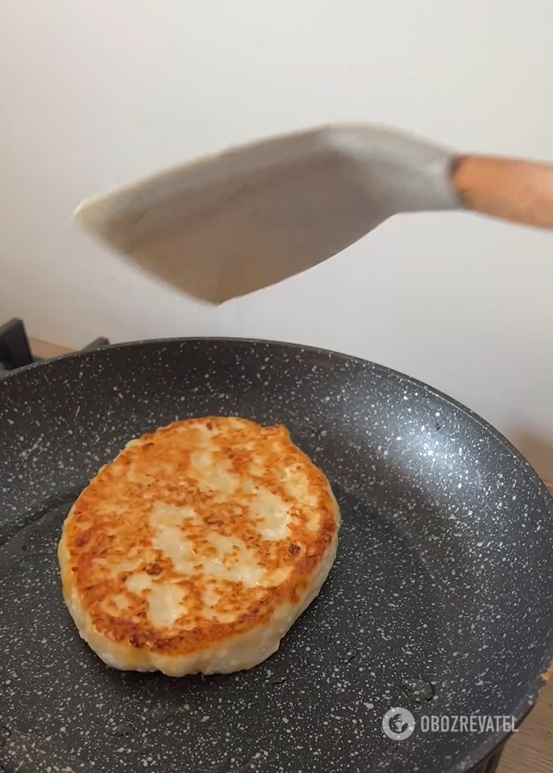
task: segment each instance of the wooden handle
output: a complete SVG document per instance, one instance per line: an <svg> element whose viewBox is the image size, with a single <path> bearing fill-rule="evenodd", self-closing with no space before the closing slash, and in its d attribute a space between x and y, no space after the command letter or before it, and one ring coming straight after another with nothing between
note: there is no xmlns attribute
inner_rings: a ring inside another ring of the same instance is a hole
<svg viewBox="0 0 553 773"><path fill-rule="evenodd" d="M482 156L467 156L456 159L452 172L452 184L466 207L480 213L516 222L553 230L553 164L546 164Z"/></svg>

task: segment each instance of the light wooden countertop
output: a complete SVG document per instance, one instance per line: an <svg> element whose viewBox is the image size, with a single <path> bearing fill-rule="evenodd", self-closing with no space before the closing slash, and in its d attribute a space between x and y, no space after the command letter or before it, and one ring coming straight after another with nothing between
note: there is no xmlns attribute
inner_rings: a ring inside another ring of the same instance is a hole
<svg viewBox="0 0 553 773"><path fill-rule="evenodd" d="M521 726L518 733L512 735L506 746L496 773L553 773L553 678L543 690L537 703L527 718ZM66 348L35 340L31 340L32 349L36 356L48 358L66 353L72 350Z"/></svg>
<svg viewBox="0 0 553 773"><path fill-rule="evenodd" d="M68 348L36 339L30 338L30 346L35 357L44 358L50 358L69 353L74 350Z"/></svg>

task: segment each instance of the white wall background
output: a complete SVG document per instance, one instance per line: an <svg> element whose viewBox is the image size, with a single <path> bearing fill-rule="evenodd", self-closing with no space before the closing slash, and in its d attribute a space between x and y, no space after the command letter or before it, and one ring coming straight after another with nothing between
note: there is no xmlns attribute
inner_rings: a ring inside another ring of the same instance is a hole
<svg viewBox="0 0 553 773"><path fill-rule="evenodd" d="M275 338L324 346L363 356L408 372L454 395L485 416L517 443L544 475L553 479L553 235L491 222L468 215L417 216L394 219L353 248L306 275L218 309L208 309L145 277L75 232L70 219L75 205L83 198L174 163L260 136L331 121L365 120L391 124L469 150L553 159L553 7L550 0L338 0L179 0L4 0L0 7L0 317L23 316L33 336L77 347L102 334L116 341L147 337L216 334Z"/></svg>

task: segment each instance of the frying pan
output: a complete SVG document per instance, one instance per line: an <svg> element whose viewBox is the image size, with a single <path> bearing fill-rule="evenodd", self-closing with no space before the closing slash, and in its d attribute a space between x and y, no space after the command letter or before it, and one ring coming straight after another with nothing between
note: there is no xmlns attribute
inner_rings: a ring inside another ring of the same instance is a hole
<svg viewBox="0 0 553 773"><path fill-rule="evenodd" d="M492 771L493 753L508 735L504 727L476 732L423 732L423 716L502 715L521 721L536 699L553 655L553 509L551 497L528 464L501 435L467 409L429 387L383 367L340 354L286 344L227 339L184 339L123 345L72 355L17 371L0 382L0 759L6 771L164 771L168 773L281 773L458 772L473 769ZM129 439L177 419L210 414L239 415L264 423L284 423L298 443L328 475L343 512L338 560L320 596L288 634L277 654L254 670L233 675L174 680L155 674L124 673L106 667L80 639L62 601L56 554L61 524L73 501L102 464L113 458ZM382 715L397 706L411 711L417 724L413 733L402 741L391 739L382 732Z"/></svg>

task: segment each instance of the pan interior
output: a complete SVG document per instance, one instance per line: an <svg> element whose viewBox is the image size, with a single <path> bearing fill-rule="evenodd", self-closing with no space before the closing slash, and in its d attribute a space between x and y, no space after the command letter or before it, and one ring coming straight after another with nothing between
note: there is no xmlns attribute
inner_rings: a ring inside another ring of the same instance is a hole
<svg viewBox="0 0 553 773"><path fill-rule="evenodd" d="M184 340L115 347L59 360L11 376L0 383L0 637L3 654L0 663L0 762L36 761L71 764L78 770L163 770L169 773L223 771L351 772L468 769L500 740L501 733L422 732L420 721L423 715L522 715L535 698L539 674L547 665L553 637L553 522L549 497L529 467L487 426L432 390L388 370L336 354L278 344L215 340ZM172 680L155 674L122 673L106 668L79 638L61 599L56 552L63 517L88 480L132 438L177 419L211 414L243 416L266 424L285 423L295 440L328 475L344 516L337 562L319 598L294 626L273 658L248 673ZM382 733L382 717L391 707L411 710L419 724L410 738L395 742Z"/></svg>

